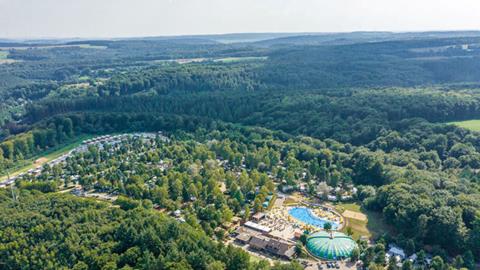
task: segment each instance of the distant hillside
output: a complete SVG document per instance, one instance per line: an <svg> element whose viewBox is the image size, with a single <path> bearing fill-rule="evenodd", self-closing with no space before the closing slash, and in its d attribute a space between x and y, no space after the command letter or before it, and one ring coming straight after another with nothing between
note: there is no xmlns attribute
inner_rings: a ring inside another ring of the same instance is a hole
<svg viewBox="0 0 480 270"><path fill-rule="evenodd" d="M437 39L446 38L469 37L480 37L480 31L453 31L449 32L407 32L403 33L385 32L362 32L340 33L315 33L301 34L270 39L255 42L255 45L260 46L277 46L284 45L282 46L303 45L341 45L359 43L389 41L403 40L422 39Z"/></svg>

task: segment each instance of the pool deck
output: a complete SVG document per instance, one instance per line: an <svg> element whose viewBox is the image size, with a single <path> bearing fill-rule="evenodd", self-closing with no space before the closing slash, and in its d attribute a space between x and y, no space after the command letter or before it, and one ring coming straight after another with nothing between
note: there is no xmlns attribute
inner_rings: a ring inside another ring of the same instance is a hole
<svg viewBox="0 0 480 270"><path fill-rule="evenodd" d="M302 203L298 203L298 205L291 207L306 207L311 209L312 208L318 208L329 209L325 211L328 211L339 217L341 222L338 223L338 227L334 230L337 231L341 231L344 227L348 225L347 223L346 225L347 220L342 214L335 210L333 206L326 204L318 204L306 202L300 202ZM303 225L310 226L318 228L318 227L312 225L306 224L299 220L295 218L293 218L297 221L303 224ZM323 230L323 228L319 228L319 230ZM323 218L319 217L317 217L321 219ZM287 212L288 214L288 209Z"/></svg>
<svg viewBox="0 0 480 270"><path fill-rule="evenodd" d="M308 207L300 206L290 207L288 210L288 214L298 221L309 226L315 227L321 229L323 229L324 224L328 223L332 224L332 230L338 230L341 226L341 220L337 221L331 220L330 218L326 217L319 216L312 208Z"/></svg>

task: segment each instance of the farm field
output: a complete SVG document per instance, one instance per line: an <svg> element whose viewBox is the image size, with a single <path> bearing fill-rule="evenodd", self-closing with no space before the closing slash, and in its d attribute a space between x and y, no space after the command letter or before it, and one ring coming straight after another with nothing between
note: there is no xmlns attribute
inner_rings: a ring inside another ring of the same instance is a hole
<svg viewBox="0 0 480 270"><path fill-rule="evenodd" d="M460 121L447 123L450 124L455 125L459 127L474 131L480 131L480 120L468 120L464 121Z"/></svg>

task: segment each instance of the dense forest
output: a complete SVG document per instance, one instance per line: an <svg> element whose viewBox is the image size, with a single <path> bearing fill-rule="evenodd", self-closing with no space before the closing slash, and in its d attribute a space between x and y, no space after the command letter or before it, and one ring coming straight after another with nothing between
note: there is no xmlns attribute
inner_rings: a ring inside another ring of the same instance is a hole
<svg viewBox="0 0 480 270"><path fill-rule="evenodd" d="M211 240L201 231L195 229L187 224L182 224L171 218L159 213L145 205L127 211L91 200L80 199L67 195L42 194L38 192L23 191L18 195L21 199L13 202L8 193L2 190L0 202L3 210L0 215L2 230L0 238L0 258L3 269L233 269L301 269L298 265L269 267L265 262L252 264L247 253L231 246L225 246Z"/></svg>
<svg viewBox="0 0 480 270"><path fill-rule="evenodd" d="M312 195L325 183L329 186L360 190L353 199L365 209L381 214L391 228L373 247L362 246L362 261L386 266L386 262L376 261L374 253L382 253L388 243L397 243L409 253L428 251L446 263L442 269L450 267L473 269L480 258L480 134L448 123L454 121L480 118L480 37L474 32L424 34L359 33L346 35L283 36L250 42L221 43L223 39L236 38L208 36L177 38L83 41L58 44L0 44L11 63L0 63L0 177L17 170L22 162L72 142L84 135L98 135L125 132L164 132L170 140L153 139L146 141L130 138L117 148L90 148L71 157L61 166L45 167L39 177L24 176L15 183L13 201L10 192L2 191L0 201L5 210L0 215L3 231L0 235L0 263L14 269L270 269L266 261L252 262L247 253L219 243L223 234L216 229L233 215L240 216L247 210L260 211L264 197L285 185L297 188L304 183ZM120 195L116 206L57 193L62 187L78 183L88 189ZM172 211L180 208L188 214L187 222L181 223L153 209L153 205ZM170 168L164 172L151 165L167 159ZM275 269L298 269L297 264L271 266ZM228 192L218 192L218 182L224 182Z"/></svg>

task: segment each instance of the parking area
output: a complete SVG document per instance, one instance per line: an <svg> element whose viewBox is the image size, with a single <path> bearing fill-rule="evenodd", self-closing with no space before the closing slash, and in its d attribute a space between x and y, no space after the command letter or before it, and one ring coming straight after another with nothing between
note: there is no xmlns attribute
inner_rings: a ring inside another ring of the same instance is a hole
<svg viewBox="0 0 480 270"><path fill-rule="evenodd" d="M356 264L348 261L340 261L334 262L336 261L330 262L325 261L317 262L305 261L301 261L302 265L304 266L306 270L325 270L329 269L336 270L355 270L357 269Z"/></svg>

